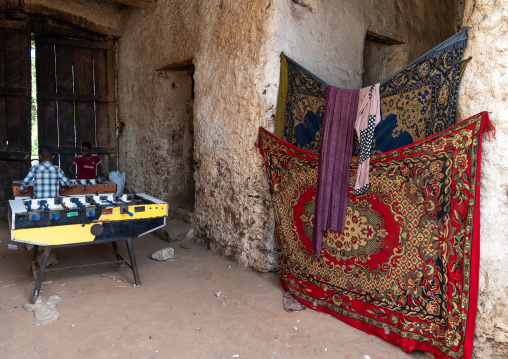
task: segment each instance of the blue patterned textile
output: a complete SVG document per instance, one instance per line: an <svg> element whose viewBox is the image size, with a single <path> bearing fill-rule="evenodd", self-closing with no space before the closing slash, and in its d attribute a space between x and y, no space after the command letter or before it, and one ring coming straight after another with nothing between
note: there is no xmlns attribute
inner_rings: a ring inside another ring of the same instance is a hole
<svg viewBox="0 0 508 359"><path fill-rule="evenodd" d="M327 84L306 70L298 64L286 56L287 65L288 79L286 110L284 121L283 138L292 144L304 149L318 153L321 140L321 131L324 115L326 92Z"/></svg>
<svg viewBox="0 0 508 359"><path fill-rule="evenodd" d="M455 124L455 110L463 52L467 42L467 29L465 26L461 31L445 41L382 82L380 87L381 103L381 121L375 128L372 155L401 147L441 131ZM282 139L300 148L319 153L327 84L286 56L288 77L286 112L284 119ZM353 152L355 156L361 154L356 134Z"/></svg>
<svg viewBox="0 0 508 359"><path fill-rule="evenodd" d="M373 154L389 151L406 145L437 133L455 124L455 113L461 61L467 41L467 29L465 26L461 31L407 66L381 83L380 91L381 97L381 115L382 119L375 129L373 147Z"/></svg>

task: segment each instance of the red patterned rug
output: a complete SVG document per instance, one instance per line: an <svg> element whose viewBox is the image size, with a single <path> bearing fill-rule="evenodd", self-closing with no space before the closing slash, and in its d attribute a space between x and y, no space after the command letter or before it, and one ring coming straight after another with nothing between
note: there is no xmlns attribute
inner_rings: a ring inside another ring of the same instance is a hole
<svg viewBox="0 0 508 359"><path fill-rule="evenodd" d="M259 131L258 145L265 162L274 206L279 269L282 286L308 307L330 314L357 328L400 346L407 352L416 349L433 353L436 357L471 358L472 354L478 290L480 211L480 164L482 133L494 130L485 111L437 134L407 146L371 157L370 179L371 189L367 194L356 196L353 191L358 158L354 156L351 167L346 227L344 234L328 231L324 237L321 258L317 259L312 243L314 208L319 156L291 145L263 129Z"/></svg>

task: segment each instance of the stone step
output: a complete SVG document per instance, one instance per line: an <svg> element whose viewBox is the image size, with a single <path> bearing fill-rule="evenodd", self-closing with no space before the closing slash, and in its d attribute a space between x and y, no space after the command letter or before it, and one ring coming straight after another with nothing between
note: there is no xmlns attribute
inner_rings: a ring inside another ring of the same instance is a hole
<svg viewBox="0 0 508 359"><path fill-rule="evenodd" d="M194 202L194 198L188 198L182 197L184 198L176 198L168 201L169 205L169 217L167 218L174 219L179 219L187 223L192 224L193 222Z"/></svg>
<svg viewBox="0 0 508 359"><path fill-rule="evenodd" d="M189 223L178 218L173 218L171 219L167 219L166 226L162 228L157 230L154 234L158 237L168 242L180 242L186 239L187 234L193 229L193 225Z"/></svg>

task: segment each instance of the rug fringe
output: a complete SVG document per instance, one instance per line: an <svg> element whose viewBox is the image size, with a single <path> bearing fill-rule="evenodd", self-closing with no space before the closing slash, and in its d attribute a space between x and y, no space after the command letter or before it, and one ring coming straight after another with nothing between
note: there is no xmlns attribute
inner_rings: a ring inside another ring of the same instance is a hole
<svg viewBox="0 0 508 359"><path fill-rule="evenodd" d="M421 60L426 60L438 57L442 55L447 52L465 47L467 43L467 38L458 41L441 49L437 50L426 55L422 56Z"/></svg>

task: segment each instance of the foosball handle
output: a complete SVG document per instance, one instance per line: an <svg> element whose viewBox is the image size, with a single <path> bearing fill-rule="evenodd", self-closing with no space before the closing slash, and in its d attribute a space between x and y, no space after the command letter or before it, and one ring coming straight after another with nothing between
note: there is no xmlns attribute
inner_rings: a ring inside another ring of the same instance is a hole
<svg viewBox="0 0 508 359"><path fill-rule="evenodd" d="M57 221L60 219L57 215L53 214L53 219Z"/></svg>
<svg viewBox="0 0 508 359"><path fill-rule="evenodd" d="M124 214L127 214L132 217L133 215L133 213L129 211L128 212L128 208L122 208L121 212Z"/></svg>

